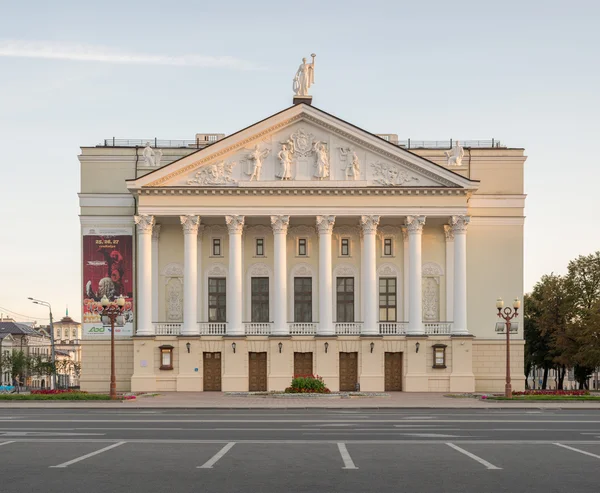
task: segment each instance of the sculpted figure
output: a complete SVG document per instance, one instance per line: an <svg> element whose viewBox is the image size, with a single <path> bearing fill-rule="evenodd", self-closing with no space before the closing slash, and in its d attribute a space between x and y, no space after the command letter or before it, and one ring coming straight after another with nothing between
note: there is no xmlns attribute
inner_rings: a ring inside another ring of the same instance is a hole
<svg viewBox="0 0 600 493"><path fill-rule="evenodd" d="M344 169L347 180L348 179L358 180L360 177L360 164L358 156L356 152L352 148L348 147L349 148L340 148L340 153L342 157L346 160L346 165Z"/></svg>
<svg viewBox="0 0 600 493"><path fill-rule="evenodd" d="M287 180L291 179L291 167L293 155L293 144L289 143L282 143L282 149L278 152L278 157L280 161L280 169L277 176L283 180Z"/></svg>
<svg viewBox="0 0 600 493"><path fill-rule="evenodd" d="M150 147L150 143L148 142L147 142L142 154L144 161L145 166L155 166L155 151ZM162 157L162 152L161 155Z"/></svg>
<svg viewBox="0 0 600 493"><path fill-rule="evenodd" d="M457 140L455 144L450 151L444 151L447 158L447 166L461 166L464 155L464 149Z"/></svg>
<svg viewBox="0 0 600 493"><path fill-rule="evenodd" d="M313 146L316 156L316 170L314 176L320 179L328 178L330 174L329 165L329 159L327 151L327 147L325 143L320 141L316 141Z"/></svg>
<svg viewBox="0 0 600 493"><path fill-rule="evenodd" d="M264 158L268 155L270 151L266 149L262 151L259 149L259 145L257 144L252 151L248 156L248 159L253 161L253 168L250 174L250 181L254 180L252 179L260 180L260 175Z"/></svg>
<svg viewBox="0 0 600 493"><path fill-rule="evenodd" d="M293 90L297 96L308 96L308 90L313 83L314 85L314 75L315 59L316 55L312 53L312 63L307 63L306 58L302 58L302 63L299 67L293 80Z"/></svg>

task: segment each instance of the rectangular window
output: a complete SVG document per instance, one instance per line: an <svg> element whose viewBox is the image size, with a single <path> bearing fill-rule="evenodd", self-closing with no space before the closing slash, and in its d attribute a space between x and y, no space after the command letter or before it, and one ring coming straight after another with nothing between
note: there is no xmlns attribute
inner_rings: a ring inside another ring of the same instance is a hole
<svg viewBox="0 0 600 493"><path fill-rule="evenodd" d="M392 239L390 238L385 238L384 241L384 256L392 256L393 252L392 247Z"/></svg>
<svg viewBox="0 0 600 493"><path fill-rule="evenodd" d="M307 241L305 238L302 238L298 239L298 256L307 256Z"/></svg>
<svg viewBox="0 0 600 493"><path fill-rule="evenodd" d="M256 241L256 256L264 256L264 239L262 238L257 238Z"/></svg>
<svg viewBox="0 0 600 493"><path fill-rule="evenodd" d="M442 344L436 344L432 346L434 353L434 361L433 368L439 368L441 369L446 368L446 345Z"/></svg>
<svg viewBox="0 0 600 493"><path fill-rule="evenodd" d="M208 278L208 300L209 322L226 322L226 278Z"/></svg>
<svg viewBox="0 0 600 493"><path fill-rule="evenodd" d="M251 322L269 322L269 277L251 277Z"/></svg>
<svg viewBox="0 0 600 493"><path fill-rule="evenodd" d="M379 279L379 321L386 322L395 322L397 314L397 281L395 277L391 278L382 278Z"/></svg>
<svg viewBox="0 0 600 493"><path fill-rule="evenodd" d="M159 369L162 370L173 370L173 346L168 345L164 345L159 347L160 353L160 361L161 365Z"/></svg>
<svg viewBox="0 0 600 493"><path fill-rule="evenodd" d="M219 238L213 238L212 243L212 255L215 256L220 256L222 255L221 250L221 239Z"/></svg>
<svg viewBox="0 0 600 493"><path fill-rule="evenodd" d="M301 322L312 322L312 277L294 277L294 322L300 323Z"/></svg>
<svg viewBox="0 0 600 493"><path fill-rule="evenodd" d="M336 277L337 305L337 322L354 322L354 277Z"/></svg>
<svg viewBox="0 0 600 493"><path fill-rule="evenodd" d="M350 240L347 238L343 238L341 241L341 256L349 256L350 254Z"/></svg>

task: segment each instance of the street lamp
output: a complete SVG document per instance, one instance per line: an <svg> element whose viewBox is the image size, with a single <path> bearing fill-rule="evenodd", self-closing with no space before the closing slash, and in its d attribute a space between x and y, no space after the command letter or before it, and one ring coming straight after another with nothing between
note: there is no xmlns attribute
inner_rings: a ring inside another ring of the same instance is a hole
<svg viewBox="0 0 600 493"><path fill-rule="evenodd" d="M511 328L511 320L517 317L521 302L516 297L513 302L513 308L505 307L502 298L498 298L496 305L498 312L498 317L504 319L506 330L506 373L505 396L507 398L512 398L512 392L510 368L510 332L516 333L518 329L516 326L513 331ZM497 331L501 333L502 329Z"/></svg>
<svg viewBox="0 0 600 493"><path fill-rule="evenodd" d="M49 308L50 333L51 345L51 352L52 374L51 376L52 380L52 389L56 389L56 365L55 348L55 344L53 324L53 319L51 307L51 303L29 297L27 298L35 304L45 306Z"/></svg>
<svg viewBox="0 0 600 493"><path fill-rule="evenodd" d="M115 348L114 344L115 340L115 322L117 318L122 315L123 310L125 303L125 298L121 295L117 298L116 303L111 303L105 295L101 300L101 303L103 308L102 315L107 317L110 319L111 331L111 364L110 387L110 399L114 400L117 398L116 389L115 358Z"/></svg>

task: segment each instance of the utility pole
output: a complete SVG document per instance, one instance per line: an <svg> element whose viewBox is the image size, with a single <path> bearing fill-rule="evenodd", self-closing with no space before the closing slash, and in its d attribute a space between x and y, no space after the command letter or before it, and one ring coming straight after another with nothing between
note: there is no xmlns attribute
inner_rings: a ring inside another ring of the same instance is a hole
<svg viewBox="0 0 600 493"><path fill-rule="evenodd" d="M53 323L53 319L51 307L51 304L48 302L36 299L29 297L28 299L32 301L33 303L48 307L49 308L50 326L51 352L52 373L51 378L52 385L51 389L56 389L56 365L55 344Z"/></svg>

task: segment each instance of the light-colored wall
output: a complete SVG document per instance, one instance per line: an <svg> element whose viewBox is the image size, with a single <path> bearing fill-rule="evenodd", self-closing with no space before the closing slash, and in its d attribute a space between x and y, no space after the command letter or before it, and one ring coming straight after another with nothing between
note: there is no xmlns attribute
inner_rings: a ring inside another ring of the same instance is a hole
<svg viewBox="0 0 600 493"><path fill-rule="evenodd" d="M81 389L86 391L108 393L109 389L110 379L111 350L110 341L88 341L82 341L82 367L80 381ZM131 378L133 374L133 361L134 353L132 340L115 340L115 360L117 391L131 391Z"/></svg>
<svg viewBox="0 0 600 493"><path fill-rule="evenodd" d="M500 341L481 340L475 339L473 343L473 371L475 375L475 390L479 392L503 392L505 387L506 357L506 340ZM524 341L515 340L511 342L511 373L512 387L513 391L522 391L525 387L524 364Z"/></svg>

